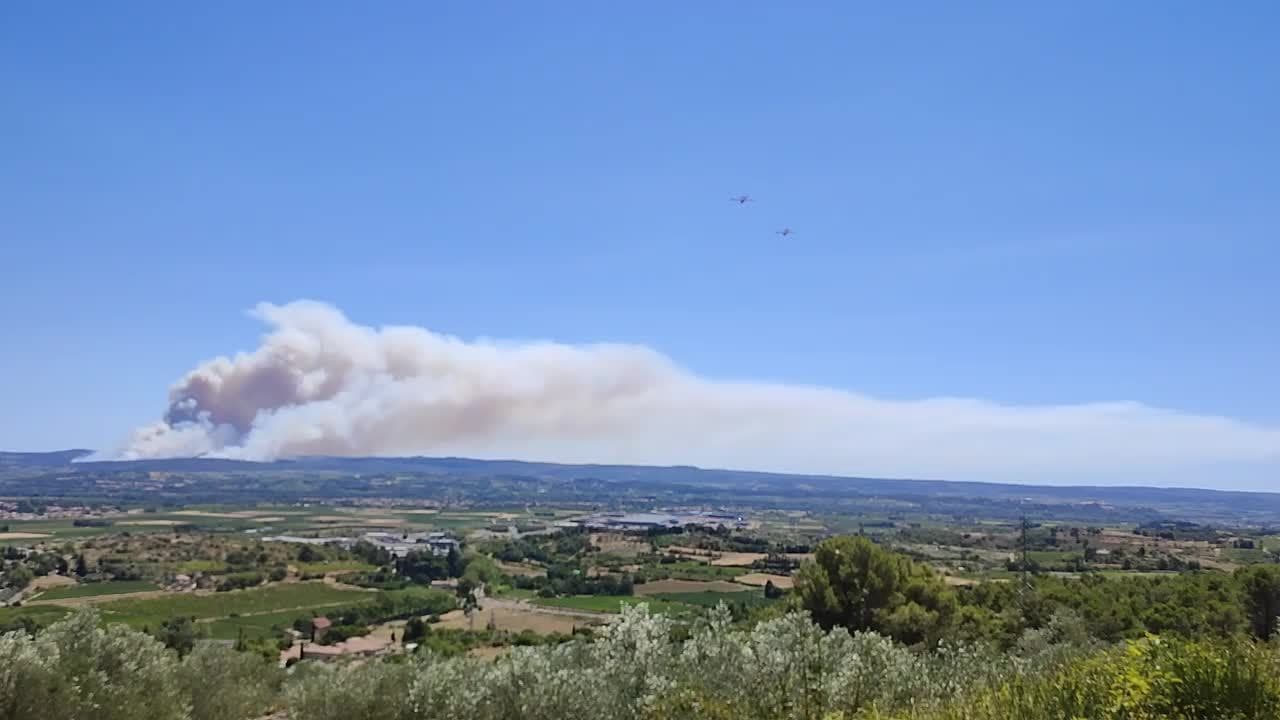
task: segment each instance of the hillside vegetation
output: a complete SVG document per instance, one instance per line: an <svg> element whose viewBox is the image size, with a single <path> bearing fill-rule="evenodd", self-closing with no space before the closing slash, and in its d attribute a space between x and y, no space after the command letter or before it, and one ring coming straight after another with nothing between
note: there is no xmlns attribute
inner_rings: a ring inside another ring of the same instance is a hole
<svg viewBox="0 0 1280 720"><path fill-rule="evenodd" d="M235 720L281 709L297 720L422 720L466 717L481 720L560 720L571 717L658 719L900 718L904 720L1029 718L1273 718L1280 716L1280 646L1240 639L1193 641L1149 638L1103 648L1064 627L1027 635L1014 652L995 652L978 647L942 645L926 653L914 652L878 633L824 630L799 612L735 630L726 612L713 612L684 634L673 620L640 607L625 609L621 620L595 641L579 640L555 646L517 648L497 662L420 653L403 662L301 666L289 676L255 656L204 643L182 658L148 635L119 626L102 629L91 611L85 611L30 636L15 632L0 638L0 718L7 720L180 720Z"/></svg>
<svg viewBox="0 0 1280 720"><path fill-rule="evenodd" d="M841 537L824 541L798 575L789 600L758 607L745 619L724 604L700 614L673 614L661 605L620 603L621 618L592 636L577 635L557 643L517 646L496 660L436 651L439 631L415 619L419 650L373 660L335 663L301 662L284 671L261 655L191 638L182 624L163 623L158 633L144 633L85 609L42 629L12 632L0 638L0 720L243 720L281 711L292 720L420 720L451 718L549 720L584 717L630 720L872 719L920 720L1229 718L1235 720L1280 718L1280 639L1275 636L1280 600L1280 569L1262 565L1234 575L1195 573L1151 579L1043 581L1021 590L1009 582L951 589L926 567L862 538Z"/></svg>

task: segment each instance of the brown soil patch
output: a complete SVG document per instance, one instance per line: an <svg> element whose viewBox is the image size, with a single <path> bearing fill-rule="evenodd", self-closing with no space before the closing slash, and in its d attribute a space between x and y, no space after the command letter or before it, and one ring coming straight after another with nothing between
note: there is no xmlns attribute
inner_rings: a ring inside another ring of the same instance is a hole
<svg viewBox="0 0 1280 720"><path fill-rule="evenodd" d="M791 589L794 585L793 577L764 573L752 573L734 578L734 582L740 583L753 586L764 586L767 582L772 581L775 587L782 589Z"/></svg>
<svg viewBox="0 0 1280 720"><path fill-rule="evenodd" d="M48 575L35 578L29 585L34 589L41 590L55 587L72 586L77 584L77 581L73 578L57 575Z"/></svg>
<svg viewBox="0 0 1280 720"><path fill-rule="evenodd" d="M671 546L666 549L672 554L709 561L710 565L729 567L749 567L757 561L761 561L767 558L766 553L733 552L729 551L723 552L680 546ZM803 562L813 558L812 553L789 553L786 557Z"/></svg>
<svg viewBox="0 0 1280 720"><path fill-rule="evenodd" d="M0 541L7 540L29 540L45 538L51 535L44 533L16 532L4 532L0 534Z"/></svg>
<svg viewBox="0 0 1280 720"><path fill-rule="evenodd" d="M622 534L601 534L591 534L590 539L593 545L599 547L602 552L626 556L633 556L637 554L649 552L650 546L648 542L640 541Z"/></svg>
<svg viewBox="0 0 1280 720"><path fill-rule="evenodd" d="M712 551L704 549L672 545L665 549L672 554L709 558L713 555Z"/></svg>
<svg viewBox="0 0 1280 720"><path fill-rule="evenodd" d="M588 624L583 619L541 611L534 606L516 608L504 606L483 608L474 613L474 629L483 630L489 626L491 617L497 630L518 633L528 629L539 634L561 633L568 634L578 627ZM441 621L433 626L443 629L471 629L472 623L461 610L455 610L441 616Z"/></svg>
<svg viewBox="0 0 1280 720"><path fill-rule="evenodd" d="M265 523L276 522L281 522L285 521L285 517L281 516L268 516L264 517L260 517L252 518L253 522Z"/></svg>
<svg viewBox="0 0 1280 720"><path fill-rule="evenodd" d="M958 587L971 586L979 584L978 580L949 575L943 577L945 583L948 585Z"/></svg>
<svg viewBox="0 0 1280 720"><path fill-rule="evenodd" d="M766 559L767 555L763 553L727 552L721 554L710 562L713 566L736 567L748 567L757 561L762 561Z"/></svg>
<svg viewBox="0 0 1280 720"><path fill-rule="evenodd" d="M750 567L754 562L766 560L768 555L761 553L726 552L721 554L709 563L715 566L740 567ZM803 563L813 558L812 553L788 553L786 557Z"/></svg>
<svg viewBox="0 0 1280 720"><path fill-rule="evenodd" d="M639 596L649 596L667 593L726 592L748 592L750 588L741 584L725 581L695 581L672 579L666 579L634 585L634 593Z"/></svg>

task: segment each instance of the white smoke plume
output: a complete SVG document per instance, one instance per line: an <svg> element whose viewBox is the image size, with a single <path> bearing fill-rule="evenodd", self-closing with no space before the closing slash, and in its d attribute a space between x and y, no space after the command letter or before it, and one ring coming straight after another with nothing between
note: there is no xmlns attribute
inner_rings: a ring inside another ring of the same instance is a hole
<svg viewBox="0 0 1280 720"><path fill-rule="evenodd" d="M1280 429L1225 418L1168 411L1129 402L1027 407L951 398L891 402L837 389L716 381L695 376L654 351L639 346L469 342L414 327L368 327L355 324L330 305L300 300L283 306L260 304L253 314L271 327L256 350L203 363L170 389L170 406L161 423L138 429L113 459L206 456L260 460L307 455L452 455L605 463L680 464L814 473L1013 480L1108 481L1137 474L1157 479L1195 468L1239 466L1272 475L1280 465Z"/></svg>

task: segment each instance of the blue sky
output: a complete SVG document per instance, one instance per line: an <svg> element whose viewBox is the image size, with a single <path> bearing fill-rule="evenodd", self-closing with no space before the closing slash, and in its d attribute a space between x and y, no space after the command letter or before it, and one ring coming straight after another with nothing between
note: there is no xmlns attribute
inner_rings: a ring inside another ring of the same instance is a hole
<svg viewBox="0 0 1280 720"><path fill-rule="evenodd" d="M642 343L704 377L841 388L892 401L958 396L1017 406L1122 401L1279 427L1280 187L1280 56L1273 39L1280 8L1272 3L917 4L907 9L843 3L563 3L380 3L370 7L321 3L8 5L0 19L0 136L6 139L0 171L0 326L7 341L0 357L0 448L105 447L164 412L169 386L205 358L255 348L263 327L244 313L260 301L324 300L361 324L412 324L459 336ZM726 200L737 192L758 198L743 208Z"/></svg>

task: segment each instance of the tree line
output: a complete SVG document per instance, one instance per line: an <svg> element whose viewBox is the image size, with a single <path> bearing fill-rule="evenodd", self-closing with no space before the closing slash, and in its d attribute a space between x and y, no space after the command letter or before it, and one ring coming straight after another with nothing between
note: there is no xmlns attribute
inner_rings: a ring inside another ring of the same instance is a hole
<svg viewBox="0 0 1280 720"><path fill-rule="evenodd" d="M843 627L853 631L876 631L908 644L933 643L944 640L974 642L987 641L1007 648L1026 631L1044 627L1055 614L1066 609L1080 616L1090 635L1106 643L1139 638L1146 634L1175 635L1186 638L1250 636L1265 640L1276 634L1280 605L1280 565L1251 565L1233 573L1191 572L1154 577L1107 576L1085 572L1079 579L1035 577L1025 586L1020 582L988 582L952 589L929 567L880 547L865 537L837 537L819 543L813 562L805 564L796 575L795 602L825 628Z"/></svg>

